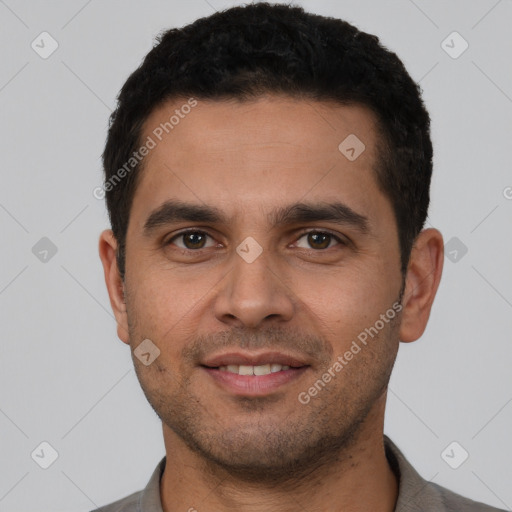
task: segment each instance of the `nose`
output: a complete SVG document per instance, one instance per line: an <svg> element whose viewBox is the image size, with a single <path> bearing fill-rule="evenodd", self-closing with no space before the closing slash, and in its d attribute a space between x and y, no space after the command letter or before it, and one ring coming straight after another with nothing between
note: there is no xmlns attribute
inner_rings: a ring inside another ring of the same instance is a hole
<svg viewBox="0 0 512 512"><path fill-rule="evenodd" d="M251 329L262 327L262 324L270 322L277 323L289 321L293 316L295 308L292 291L285 277L279 270L279 266L272 263L264 250L254 261L249 262L240 257L238 253L233 255L233 268L221 282L221 287L217 295L214 306L215 315L218 320L232 326L245 327Z"/></svg>

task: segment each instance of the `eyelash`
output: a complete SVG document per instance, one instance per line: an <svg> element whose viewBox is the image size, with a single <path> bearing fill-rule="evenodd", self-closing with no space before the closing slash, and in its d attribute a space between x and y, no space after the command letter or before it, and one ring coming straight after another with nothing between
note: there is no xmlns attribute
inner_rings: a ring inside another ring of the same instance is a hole
<svg viewBox="0 0 512 512"><path fill-rule="evenodd" d="M347 246L348 242L344 240L337 235L327 230L310 229L301 232L298 237L297 241L301 239L304 236L311 233L318 234L326 234L330 236L337 241L339 245L343 246ZM200 230L196 229L189 229L180 232L174 235L163 244L166 246L170 245L173 241L190 233L205 235L213 239L211 235L205 231ZM178 247L177 249L184 252L199 253L205 250L211 248L191 249ZM325 249L311 249L312 251L319 252L326 251L332 247L329 247Z"/></svg>

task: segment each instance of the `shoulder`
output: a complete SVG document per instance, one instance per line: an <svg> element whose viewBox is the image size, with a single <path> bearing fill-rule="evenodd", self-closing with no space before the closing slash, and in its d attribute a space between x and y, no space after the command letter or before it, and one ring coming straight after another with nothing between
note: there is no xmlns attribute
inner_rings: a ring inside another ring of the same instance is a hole
<svg viewBox="0 0 512 512"><path fill-rule="evenodd" d="M388 437L384 435L384 444L388 461L399 482L399 490L395 512L504 512L503 510L492 507L483 503L474 501L431 481L424 480L414 468L395 444Z"/></svg>
<svg viewBox="0 0 512 512"><path fill-rule="evenodd" d="M433 487L439 494L447 511L468 512L503 512L503 509L498 509L483 503L471 500L437 484L431 482L429 485Z"/></svg>
<svg viewBox="0 0 512 512"><path fill-rule="evenodd" d="M160 499L160 480L165 468L166 460L165 455L160 461L154 470L145 488L121 499L98 508L90 512L162 512L162 507Z"/></svg>
<svg viewBox="0 0 512 512"><path fill-rule="evenodd" d="M98 508L90 512L137 512L138 508L137 506L140 500L143 491L139 491L132 494L121 499L111 503Z"/></svg>

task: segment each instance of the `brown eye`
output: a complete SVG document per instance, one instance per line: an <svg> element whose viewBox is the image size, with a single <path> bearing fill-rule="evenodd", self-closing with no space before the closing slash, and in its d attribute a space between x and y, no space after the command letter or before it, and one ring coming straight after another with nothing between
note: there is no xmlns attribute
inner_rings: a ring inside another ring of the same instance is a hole
<svg viewBox="0 0 512 512"><path fill-rule="evenodd" d="M207 233L200 231L189 231L178 234L169 240L166 245L173 244L182 249L196 250L205 248L207 238L211 238Z"/></svg>
<svg viewBox="0 0 512 512"><path fill-rule="evenodd" d="M329 248L333 240L336 241L336 245L342 243L340 239L334 235L328 232L312 231L303 234L299 239L307 237L307 241L308 247L304 248L312 248L316 250L320 250Z"/></svg>

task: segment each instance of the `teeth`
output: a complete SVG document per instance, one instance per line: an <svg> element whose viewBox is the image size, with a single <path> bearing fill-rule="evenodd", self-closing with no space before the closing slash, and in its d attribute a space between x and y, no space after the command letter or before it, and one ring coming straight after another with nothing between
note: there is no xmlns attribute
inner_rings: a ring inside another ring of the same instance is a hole
<svg viewBox="0 0 512 512"><path fill-rule="evenodd" d="M239 372L238 370L239 375L254 375L254 367L252 366L240 365L239 368Z"/></svg>
<svg viewBox="0 0 512 512"><path fill-rule="evenodd" d="M271 369L270 364L267 364L259 366L254 366L253 369L253 374L256 375L266 375L271 373Z"/></svg>
<svg viewBox="0 0 512 512"><path fill-rule="evenodd" d="M219 369L221 371L225 371L241 375L257 375L255 376L267 375L271 373L275 373L280 371L284 371L290 369L290 366L277 364L276 362L271 364L266 364L257 366L243 365L234 365L220 366Z"/></svg>

